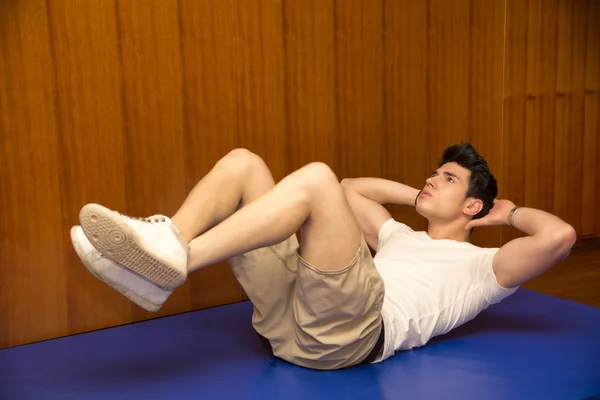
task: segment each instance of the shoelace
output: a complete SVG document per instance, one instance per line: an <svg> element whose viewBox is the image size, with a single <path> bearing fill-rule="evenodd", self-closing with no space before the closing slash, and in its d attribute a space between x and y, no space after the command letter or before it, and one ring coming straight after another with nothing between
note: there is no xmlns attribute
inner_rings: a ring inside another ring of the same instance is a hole
<svg viewBox="0 0 600 400"><path fill-rule="evenodd" d="M144 221L150 223L157 223L166 222L166 217L159 215L155 215L145 218L143 218Z"/></svg>
<svg viewBox="0 0 600 400"><path fill-rule="evenodd" d="M137 217L128 216L124 215L125 216L132 219L137 220L148 223L154 224L159 223L166 222L167 218L161 215L155 215L148 217L143 218Z"/></svg>

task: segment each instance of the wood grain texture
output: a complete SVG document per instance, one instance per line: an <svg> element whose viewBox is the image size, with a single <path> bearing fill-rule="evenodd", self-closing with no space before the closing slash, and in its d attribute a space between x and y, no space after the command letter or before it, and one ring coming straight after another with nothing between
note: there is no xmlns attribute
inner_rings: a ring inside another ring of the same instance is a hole
<svg viewBox="0 0 600 400"><path fill-rule="evenodd" d="M311 162L318 161L334 167L336 152L336 114L335 99L336 89L334 17L334 0L310 0L301 2L295 1L283 2L284 20L285 58L285 100L287 120L286 133L287 138L286 161L286 172L291 172Z"/></svg>
<svg viewBox="0 0 600 400"><path fill-rule="evenodd" d="M53 58L56 77L57 118L60 132L59 140L61 180L62 212L65 223L61 228L66 236L70 227L78 223L78 214L80 207L89 202L95 202L123 211L126 207L122 102L122 83L118 48L117 25L114 2L103 0L98 2L81 2L55 1L48 3L49 9L48 18L51 29ZM131 320L131 306L127 300L114 295L113 289L101 283L86 270L76 256L69 241L65 241L62 251L68 258L68 272L63 276L67 284L66 292L70 334L125 323Z"/></svg>
<svg viewBox="0 0 600 400"><path fill-rule="evenodd" d="M67 269L65 265L68 258L63 245L67 237L62 229L61 211L63 198L61 191L58 155L58 133L54 97L55 92L53 68L49 49L50 35L46 17L46 7L43 1L2 1L0 21L0 181L0 200L3 210L0 225L0 348L19 343L29 342L66 334L68 325Z"/></svg>
<svg viewBox="0 0 600 400"><path fill-rule="evenodd" d="M584 113L583 166L582 189L582 200L581 211L582 223L580 233L582 235L600 233L600 174L598 166L600 162L600 1L588 1L587 37L585 98Z"/></svg>
<svg viewBox="0 0 600 400"><path fill-rule="evenodd" d="M554 159L555 148L554 144L556 95L557 40L558 18L558 1L530 0L528 10L528 24L526 70L527 78L525 93L525 125L526 129L525 142L525 167L524 174L526 181L523 196L524 204L549 211L554 209L554 176L555 172Z"/></svg>
<svg viewBox="0 0 600 400"><path fill-rule="evenodd" d="M445 146L468 140L483 154L500 183L501 197L558 214L590 238L600 234L600 33L600 2L589 0L396 0L254 0L137 0L127 1L5 0L0 5L0 199L4 213L0 221L0 347L4 347L237 301L247 298L224 262L192 275L158 314L146 313L89 274L76 257L68 237L69 228L78 222L78 211L84 203L97 202L134 215L173 214L187 194L224 154L237 147L245 147L264 157L277 180L310 161L322 161L332 166L339 177L382 176L420 188L437 163ZM574 279L562 294L555 290L568 279L559 271L532 283L532 287L574 299L589 298L590 287ZM478 229L472 241L480 246L496 246L521 235L516 229ZM394 216L416 229L426 229L426 221L411 208L390 207ZM585 281L596 282L595 268L587 268L592 253L576 262Z"/></svg>
<svg viewBox="0 0 600 400"><path fill-rule="evenodd" d="M578 232L581 228L581 213L580 208L582 192L582 155L585 77L586 40L587 0L560 0L558 14L557 72L556 93L555 160L554 213L575 227Z"/></svg>
<svg viewBox="0 0 600 400"><path fill-rule="evenodd" d="M555 214L574 226L580 234L596 233L598 188L597 181L598 134L597 119L598 111L596 82L598 74L598 31L597 1L530 0L526 2L507 1L507 25L504 124L504 173L511 177L503 182L506 196L519 204L542 209ZM517 231L504 229L503 242L520 235Z"/></svg>
<svg viewBox="0 0 600 400"><path fill-rule="evenodd" d="M384 128L383 99L383 0L350 0L335 2L335 22L336 101L336 154L334 168L340 178L366 176L381 176Z"/></svg>
<svg viewBox="0 0 600 400"><path fill-rule="evenodd" d="M435 168L442 155L443 149L456 142L471 141L471 111L472 101L470 89L471 71L470 55L471 49L471 9L469 0L453 0L451 1L433 1L428 9L428 28L429 32L428 45L428 85L430 126L428 138L429 142L427 158L430 168Z"/></svg>
<svg viewBox="0 0 600 400"><path fill-rule="evenodd" d="M247 148L262 157L269 167L276 181L280 180L286 175L285 166L287 137L284 133L286 128L286 114L284 89L285 65L285 56L283 46L283 17L282 0L270 0L262 2L244 2L236 4L236 16L234 36L237 40L234 51L238 105L237 106L238 119L237 142L239 147Z"/></svg>

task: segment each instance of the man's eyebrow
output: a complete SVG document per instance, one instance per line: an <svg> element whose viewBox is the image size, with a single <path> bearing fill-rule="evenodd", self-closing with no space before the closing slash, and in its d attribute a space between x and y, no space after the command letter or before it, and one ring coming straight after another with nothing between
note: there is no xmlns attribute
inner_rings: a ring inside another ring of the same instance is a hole
<svg viewBox="0 0 600 400"><path fill-rule="evenodd" d="M446 171L445 170L444 175L452 177L458 180L460 180L460 179L456 174Z"/></svg>

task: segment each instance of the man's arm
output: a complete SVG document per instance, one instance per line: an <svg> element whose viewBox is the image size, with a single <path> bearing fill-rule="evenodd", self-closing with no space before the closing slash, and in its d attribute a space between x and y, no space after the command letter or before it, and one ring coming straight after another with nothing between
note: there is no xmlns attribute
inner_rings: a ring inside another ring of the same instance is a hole
<svg viewBox="0 0 600 400"><path fill-rule="evenodd" d="M381 227L388 219L392 218L390 214L384 206L386 204L409 205L413 206L419 190L415 189L403 184L389 180L377 178L358 178L354 179L346 179L342 180L341 184L346 194L346 197L362 231L365 239L371 248L377 249L379 231Z"/></svg>
<svg viewBox="0 0 600 400"><path fill-rule="evenodd" d="M499 285L508 288L519 286L544 273L554 265L568 256L576 240L576 233L573 227L554 215L541 210L521 206L514 214L512 219L514 227L528 235L511 241L503 246L494 256L493 267ZM509 213L514 207L514 203L506 200L498 200L488 215L480 220L471 221L467 228L490 225L509 225Z"/></svg>

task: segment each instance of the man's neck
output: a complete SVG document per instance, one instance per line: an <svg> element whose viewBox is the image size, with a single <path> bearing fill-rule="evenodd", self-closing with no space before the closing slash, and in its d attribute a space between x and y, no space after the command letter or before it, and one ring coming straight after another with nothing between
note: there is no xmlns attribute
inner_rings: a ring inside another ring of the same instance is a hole
<svg viewBox="0 0 600 400"><path fill-rule="evenodd" d="M445 239L450 240L454 240L460 242L470 242L470 232L465 230L466 223L461 220L456 221L451 223L445 222L429 222L427 232L430 237L435 240Z"/></svg>

